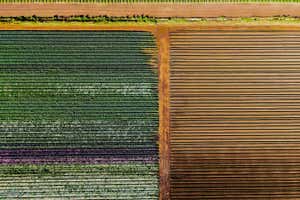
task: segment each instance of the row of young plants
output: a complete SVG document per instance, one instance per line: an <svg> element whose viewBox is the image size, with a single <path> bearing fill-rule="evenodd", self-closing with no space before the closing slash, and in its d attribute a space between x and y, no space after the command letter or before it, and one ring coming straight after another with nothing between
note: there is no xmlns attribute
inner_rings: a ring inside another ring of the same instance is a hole
<svg viewBox="0 0 300 200"><path fill-rule="evenodd" d="M158 164L132 164L123 164L93 165L89 164L85 165L80 164L40 165L33 164L29 165L0 165L0 199L22 198L31 199L42 199L44 198L51 199L124 199L140 200L141 199L157 199L158 189L158 181L157 174Z"/></svg>

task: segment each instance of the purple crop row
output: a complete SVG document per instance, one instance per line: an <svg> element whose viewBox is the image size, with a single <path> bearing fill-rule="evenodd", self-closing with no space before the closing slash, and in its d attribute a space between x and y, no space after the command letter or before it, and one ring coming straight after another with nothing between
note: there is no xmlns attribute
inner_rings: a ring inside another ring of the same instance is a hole
<svg viewBox="0 0 300 200"><path fill-rule="evenodd" d="M0 150L0 164L20 164L25 163L29 164L50 163L88 163L93 164L100 163L98 164L121 163L139 162L144 163L156 163L158 159L158 153L156 149L148 149L143 149L35 149L27 149L5 150Z"/></svg>

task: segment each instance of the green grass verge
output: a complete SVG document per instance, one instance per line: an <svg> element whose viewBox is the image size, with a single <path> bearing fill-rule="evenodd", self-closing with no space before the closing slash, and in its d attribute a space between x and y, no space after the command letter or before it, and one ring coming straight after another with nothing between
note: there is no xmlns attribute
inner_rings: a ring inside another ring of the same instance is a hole
<svg viewBox="0 0 300 200"><path fill-rule="evenodd" d="M6 17L0 16L0 22L5 22L9 23L16 22L92 22L96 23L98 22L105 23L112 22L110 23L121 22L127 22L146 23L156 23L157 19L153 17L146 16L118 17L98 16L92 17L87 15L73 16L66 17L62 16L58 16L56 15L52 17L43 17L32 15L34 16L26 16Z"/></svg>
<svg viewBox="0 0 300 200"><path fill-rule="evenodd" d="M51 26L62 25L74 25L87 26L96 25L94 26L103 25L117 26L120 25L145 25L168 24L172 25L175 24L216 24L214 23L227 24L272 24L276 23L281 24L300 24L300 17L281 16L267 17L264 18L260 17L233 18L224 17L210 18L195 18L191 19L185 18L158 18L146 16L120 17L97 16L93 17L89 16L72 16L68 17L60 16L46 17L34 16L24 17L26 16L10 17L6 17L0 16L0 24L40 25Z"/></svg>

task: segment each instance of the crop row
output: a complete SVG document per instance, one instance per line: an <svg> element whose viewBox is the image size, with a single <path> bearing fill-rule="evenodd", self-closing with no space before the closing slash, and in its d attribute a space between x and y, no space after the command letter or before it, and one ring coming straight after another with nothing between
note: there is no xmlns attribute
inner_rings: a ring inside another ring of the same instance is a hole
<svg viewBox="0 0 300 200"><path fill-rule="evenodd" d="M75 199L81 198L90 199L156 199L158 192L158 168L157 164L119 164L97 165L71 165L0 165L0 198L31 198L29 199L40 198Z"/></svg>

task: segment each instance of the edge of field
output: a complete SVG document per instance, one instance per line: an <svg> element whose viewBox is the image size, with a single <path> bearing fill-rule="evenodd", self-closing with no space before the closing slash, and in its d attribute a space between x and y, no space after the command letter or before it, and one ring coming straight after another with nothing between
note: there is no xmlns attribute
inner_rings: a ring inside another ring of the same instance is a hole
<svg viewBox="0 0 300 200"><path fill-rule="evenodd" d="M78 22L56 21L55 20L51 21L42 22L38 21L20 21L4 22L0 22L0 30L21 29L34 29L38 28L45 29L59 29L65 30L75 29L73 30L80 29L86 30L90 29L92 30L95 29L125 30L141 30L150 31L150 32L158 26L176 27L177 26L192 26L196 27L207 26L258 26L289 25L300 25L300 18L292 17L278 17L262 18L258 17L244 18L229 18L222 17L218 18L200 18L186 19L180 18L160 19L156 19L156 22L145 22L123 21L123 20L112 22Z"/></svg>

